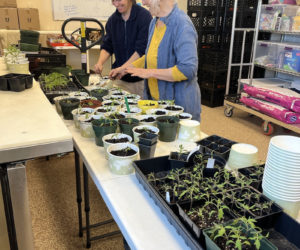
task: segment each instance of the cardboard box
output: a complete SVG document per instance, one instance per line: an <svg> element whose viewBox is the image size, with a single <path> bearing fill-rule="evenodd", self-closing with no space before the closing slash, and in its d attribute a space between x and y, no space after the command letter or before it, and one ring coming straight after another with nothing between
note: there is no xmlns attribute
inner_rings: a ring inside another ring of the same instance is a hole
<svg viewBox="0 0 300 250"><path fill-rule="evenodd" d="M0 29L4 29L17 30L19 29L19 24L17 10L16 8L0 8Z"/></svg>
<svg viewBox="0 0 300 250"><path fill-rule="evenodd" d="M39 14L38 9L30 8L18 8L18 12L19 22L20 29L25 30L40 30Z"/></svg>
<svg viewBox="0 0 300 250"><path fill-rule="evenodd" d="M13 8L17 8L17 4L16 0L0 0L0 7L6 7Z"/></svg>

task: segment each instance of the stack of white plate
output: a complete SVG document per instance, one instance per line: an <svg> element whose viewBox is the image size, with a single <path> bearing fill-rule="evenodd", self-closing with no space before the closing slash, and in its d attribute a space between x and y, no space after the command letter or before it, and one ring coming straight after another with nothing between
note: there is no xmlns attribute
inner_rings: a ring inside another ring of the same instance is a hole
<svg viewBox="0 0 300 250"><path fill-rule="evenodd" d="M264 194L271 199L275 201L284 208L285 211L293 217L297 218L300 207L300 138L292 136L275 136L270 141L263 179L262 185Z"/></svg>

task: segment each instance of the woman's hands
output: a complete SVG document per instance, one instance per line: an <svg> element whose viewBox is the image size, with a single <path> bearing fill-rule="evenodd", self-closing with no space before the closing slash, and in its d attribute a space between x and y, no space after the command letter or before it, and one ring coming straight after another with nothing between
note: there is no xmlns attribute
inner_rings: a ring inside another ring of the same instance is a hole
<svg viewBox="0 0 300 250"><path fill-rule="evenodd" d="M129 74L131 74L131 76L136 76L144 79L148 79L148 78L152 77L152 70L150 69L139 68L129 67L131 68L126 68L125 72Z"/></svg>
<svg viewBox="0 0 300 250"><path fill-rule="evenodd" d="M125 72L126 68L121 66L121 67L116 68L111 70L109 74L109 78L112 79L117 79L119 80L127 73Z"/></svg>

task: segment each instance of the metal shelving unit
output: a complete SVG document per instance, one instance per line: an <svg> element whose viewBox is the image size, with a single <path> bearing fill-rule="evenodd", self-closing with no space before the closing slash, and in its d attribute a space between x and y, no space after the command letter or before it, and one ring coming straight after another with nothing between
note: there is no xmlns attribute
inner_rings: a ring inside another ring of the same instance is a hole
<svg viewBox="0 0 300 250"><path fill-rule="evenodd" d="M233 22L232 27L232 32L230 48L229 60L227 77L226 86L226 92L224 104L226 106L224 112L225 116L232 117L234 108L242 110L252 115L259 117L263 120L262 129L263 127L264 134L269 135L273 133L274 129L272 124L278 125L284 128L295 132L300 134L300 125L295 125L287 124L269 116L247 107L244 105L239 103L237 99L240 95L241 76L242 76L243 67L248 66L250 68L247 81L251 86L253 80L254 68L257 67L267 70L268 74L272 75L268 72L272 72L277 79L278 75L286 75L287 78L292 77L300 77L300 72L294 72L278 68L255 63L254 60L258 43L262 42L264 41L258 41L258 33L261 32L269 33L277 35L280 39L275 43L279 43L283 45L287 44L286 41L286 35L296 36L300 36L300 32L291 32L271 30L263 30L259 30L259 24L262 7L262 0L258 0L257 14L256 19L255 28L245 28L243 29L235 27L236 22L236 17L238 2L240 0L234 0ZM232 63L232 55L234 51L233 45L235 37L235 32L243 32L243 42L242 46L241 59L239 63ZM231 70L233 66L239 67L239 74L238 89L237 93L236 98L229 95L230 81ZM253 43L251 55L250 62L244 63L243 57L245 49L245 38L247 32L254 32L253 39ZM271 43L275 41L265 41ZM300 46L299 42L297 46Z"/></svg>

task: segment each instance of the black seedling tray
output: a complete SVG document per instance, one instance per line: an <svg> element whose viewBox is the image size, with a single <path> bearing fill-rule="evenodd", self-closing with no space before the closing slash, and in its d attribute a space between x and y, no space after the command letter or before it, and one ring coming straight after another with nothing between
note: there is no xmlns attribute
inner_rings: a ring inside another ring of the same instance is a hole
<svg viewBox="0 0 300 250"><path fill-rule="evenodd" d="M263 229L263 233L265 236L268 232L269 234L268 240L278 247L278 250L293 250L300 249L300 225L298 222L288 215L283 212L280 214L272 220L272 224L264 225L260 225Z"/></svg>
<svg viewBox="0 0 300 250"><path fill-rule="evenodd" d="M222 137L215 135L213 135L197 142L196 141L197 145L200 145L200 151L203 153L209 154L213 153L214 154L222 157L223 158L227 161L229 156L230 150L232 145L236 143L235 141L232 141Z"/></svg>
<svg viewBox="0 0 300 250"><path fill-rule="evenodd" d="M149 183L146 176L151 172L158 173L156 172L169 171L171 168L170 163L168 160L168 156L164 156L162 157L158 157L147 160L134 161L134 165L136 176L139 181L144 188L148 193L150 197L154 200L155 204L159 207L162 212L167 218L170 223L175 227L177 231L183 238L188 246L193 250L203 249L198 240L194 239L191 232L186 228L180 220L177 215L175 215L173 211L177 209L176 205L169 206L161 196L157 192L153 186Z"/></svg>
<svg viewBox="0 0 300 250"><path fill-rule="evenodd" d="M1 76L0 77L0 90L18 92L20 92L30 88L33 86L33 75L27 74L20 74L10 73L12 74L8 74Z"/></svg>
<svg viewBox="0 0 300 250"><path fill-rule="evenodd" d="M255 171L256 168L262 168L264 169L265 164L261 164L263 165L254 166L243 168L238 170L238 172L244 176L248 179L252 179L254 181L249 185L256 189L260 192L262 192L262 183L263 173L260 177L256 176L251 176Z"/></svg>

